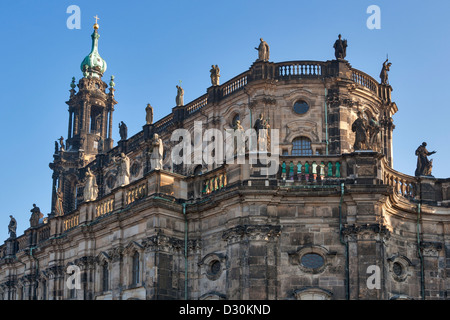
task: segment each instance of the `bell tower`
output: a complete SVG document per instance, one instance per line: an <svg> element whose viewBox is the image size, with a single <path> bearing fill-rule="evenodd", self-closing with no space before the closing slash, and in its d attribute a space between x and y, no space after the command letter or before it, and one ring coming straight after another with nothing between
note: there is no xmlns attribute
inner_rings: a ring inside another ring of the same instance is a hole
<svg viewBox="0 0 450 320"><path fill-rule="evenodd" d="M118 102L114 99L115 85L113 75L108 86L102 79L107 67L106 62L101 57L98 50L98 41L100 37L98 32L99 26L96 21L92 35L92 45L91 52L84 59L81 64L82 77L76 85L75 78L72 78L70 97L67 102L69 115L68 130L67 138L64 145L63 136L59 140L59 144L55 141L55 152L53 156L54 160L49 166L53 170L52 201L52 215L63 215L69 213L77 208L77 201L80 185L84 178L85 168L100 154L106 153L113 148L112 127L114 107Z"/></svg>
<svg viewBox="0 0 450 320"><path fill-rule="evenodd" d="M72 79L70 94L70 99L66 102L69 107L69 117L67 145L66 150L82 150L86 156L94 155L109 151L113 145L113 141L111 137L112 129L112 119L114 107L117 103L114 98L114 76L111 77L109 92L106 92L108 86L102 79L103 75L106 70L107 66L106 62L101 57L98 51L98 41L100 36L98 32L99 24L95 23L92 37L92 49L88 56L85 57L81 64L81 70L84 76L79 80L78 85L75 85L75 79ZM78 86L78 92L74 89Z"/></svg>

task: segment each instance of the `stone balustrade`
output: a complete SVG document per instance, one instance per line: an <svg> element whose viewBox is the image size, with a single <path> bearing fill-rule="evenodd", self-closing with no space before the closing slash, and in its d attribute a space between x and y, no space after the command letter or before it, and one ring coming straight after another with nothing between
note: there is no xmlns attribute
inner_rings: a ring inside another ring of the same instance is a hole
<svg viewBox="0 0 450 320"><path fill-rule="evenodd" d="M385 161L382 162L383 172L383 180L384 184L394 187L394 192L409 199L414 199L417 195L418 182L416 177L413 177L396 171L387 165Z"/></svg>

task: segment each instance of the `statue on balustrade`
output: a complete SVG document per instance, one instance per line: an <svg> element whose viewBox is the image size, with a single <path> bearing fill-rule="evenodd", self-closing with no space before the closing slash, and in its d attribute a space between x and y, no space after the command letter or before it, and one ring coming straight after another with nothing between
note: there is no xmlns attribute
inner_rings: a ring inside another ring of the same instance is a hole
<svg viewBox="0 0 450 320"><path fill-rule="evenodd" d="M84 199L85 202L94 201L97 199L98 192L98 188L95 175L91 172L90 168L89 167L85 175L86 177L84 189L83 193Z"/></svg>
<svg viewBox="0 0 450 320"><path fill-rule="evenodd" d="M210 71L211 75L211 82L213 86L219 86L220 70L218 66L219 65L212 65L212 67Z"/></svg>
<svg viewBox="0 0 450 320"><path fill-rule="evenodd" d="M381 82L382 85L389 85L388 77L388 73L390 70L390 66L391 68L392 63L388 62L388 59L386 59L386 60L383 64L383 66L380 74Z"/></svg>
<svg viewBox="0 0 450 320"><path fill-rule="evenodd" d="M352 131L355 132L355 136L354 149L355 151L362 150L366 150L367 148L368 141L367 134L367 123L363 116L362 112L358 110L357 116L358 114L358 118L353 122L352 127Z"/></svg>
<svg viewBox="0 0 450 320"><path fill-rule="evenodd" d="M235 131L236 141L235 154L240 156L245 155L246 146L245 135L245 131L242 125L241 124L240 120L236 120L236 124L234 129Z"/></svg>
<svg viewBox="0 0 450 320"><path fill-rule="evenodd" d="M261 38L260 37L260 42L259 47L258 47L254 49L258 50L258 57L257 61L268 61L270 56L270 49L268 44Z"/></svg>
<svg viewBox="0 0 450 320"><path fill-rule="evenodd" d="M163 158L164 148L162 139L160 138L158 134L154 134L152 144L152 150L150 158L151 169L163 169Z"/></svg>
<svg viewBox="0 0 450 320"><path fill-rule="evenodd" d="M10 217L10 221L8 227L8 234L10 234L10 238L12 239L16 238L17 221L16 220L11 214Z"/></svg>
<svg viewBox="0 0 450 320"><path fill-rule="evenodd" d="M151 105L149 104L147 104L146 111L146 124L148 125L153 124L153 109Z"/></svg>
<svg viewBox="0 0 450 320"><path fill-rule="evenodd" d="M369 145L371 149L372 150L376 151L380 151L379 148L380 137L379 139L380 131L380 125L378 121L373 117L369 120L368 127L368 131Z"/></svg>
<svg viewBox="0 0 450 320"><path fill-rule="evenodd" d="M63 202L63 194L61 190L59 188L56 192L56 197L55 210L56 216L62 216L64 215Z"/></svg>
<svg viewBox="0 0 450 320"><path fill-rule="evenodd" d="M415 176L432 176L431 174L432 168L432 164L433 160L428 160L428 158L427 157L436 153L436 151L429 152L426 148L427 144L426 142L423 142L421 146L419 146L415 152L416 156L418 156L417 163L416 171L415 172Z"/></svg>
<svg viewBox="0 0 450 320"><path fill-rule="evenodd" d="M119 132L121 140L125 140L127 139L128 131L126 124L122 121L121 122L119 125Z"/></svg>
<svg viewBox="0 0 450 320"><path fill-rule="evenodd" d="M36 227L39 225L39 221L42 217L43 219L43 214L41 213L40 208L35 205L37 204L33 204L33 208L30 210L31 214L30 221L30 227Z"/></svg>
<svg viewBox="0 0 450 320"><path fill-rule="evenodd" d="M119 158L113 158L113 162L117 165L118 173L117 182L117 186L124 186L129 184L130 170L130 161L128 157L123 153L121 153Z"/></svg>
<svg viewBox="0 0 450 320"><path fill-rule="evenodd" d="M338 38L335 42L334 46L333 46L335 50L335 55L336 59L345 59L346 56L347 40L343 40L341 34L340 35L339 33Z"/></svg>
<svg viewBox="0 0 450 320"><path fill-rule="evenodd" d="M64 138L61 136L59 139L60 145L60 149L61 151L65 151Z"/></svg>
<svg viewBox="0 0 450 320"><path fill-rule="evenodd" d="M268 133L269 127L268 122L264 118L264 114L260 114L260 118L257 119L255 123L254 128L256 131L257 139L260 152L261 151L267 151L268 149L268 142L269 144L268 137Z"/></svg>
<svg viewBox="0 0 450 320"><path fill-rule="evenodd" d="M180 86L177 85L176 88L177 88L176 105L177 106L183 106L184 104L184 89Z"/></svg>

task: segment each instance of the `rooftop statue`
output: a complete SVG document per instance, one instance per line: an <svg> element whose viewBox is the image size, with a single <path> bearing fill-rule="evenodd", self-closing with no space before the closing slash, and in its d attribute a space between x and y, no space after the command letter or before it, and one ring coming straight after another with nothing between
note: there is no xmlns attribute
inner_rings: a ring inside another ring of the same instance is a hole
<svg viewBox="0 0 450 320"><path fill-rule="evenodd" d="M162 139L160 138L158 134L154 134L152 144L152 150L150 158L151 164L151 169L163 169L163 158L164 148Z"/></svg>
<svg viewBox="0 0 450 320"><path fill-rule="evenodd" d="M268 61L270 56L270 49L268 44L261 38L260 37L260 42L259 47L258 47L254 49L258 50L258 57L257 61Z"/></svg>
<svg viewBox="0 0 450 320"><path fill-rule="evenodd" d="M30 219L30 225L31 227L35 227L39 225L39 221L43 216L42 212L41 214L40 208L35 205L37 204L33 204L33 208L29 211L32 213Z"/></svg>
<svg viewBox="0 0 450 320"><path fill-rule="evenodd" d="M10 234L10 238L16 238L17 221L16 220L11 214L10 216L10 222L8 226L8 234Z"/></svg>
<svg viewBox="0 0 450 320"><path fill-rule="evenodd" d="M146 124L149 125L153 123L153 109L151 105L149 104L147 104L146 111Z"/></svg>
<svg viewBox="0 0 450 320"><path fill-rule="evenodd" d="M121 140L125 140L127 139L128 131L126 124L122 121L121 122L119 125L119 132Z"/></svg>
<svg viewBox="0 0 450 320"><path fill-rule="evenodd" d="M211 82L213 86L219 86L220 70L218 66L219 65L212 65L210 72L211 74Z"/></svg>
<svg viewBox="0 0 450 320"><path fill-rule="evenodd" d="M121 153L119 159L113 158L113 162L117 165L118 169L118 175L117 186L124 186L129 184L130 170L130 161L128 157L123 153Z"/></svg>
<svg viewBox="0 0 450 320"><path fill-rule="evenodd" d="M383 66L380 74L381 82L382 85L389 85L388 77L388 73L390 70L390 66L393 64L387 61L389 60L387 58L386 60L383 64Z"/></svg>
<svg viewBox="0 0 450 320"><path fill-rule="evenodd" d="M336 59L345 59L346 56L347 40L343 40L341 34L339 34L337 39L334 45Z"/></svg>
<svg viewBox="0 0 450 320"><path fill-rule="evenodd" d="M89 167L86 173L86 180L83 194L84 198L84 201L88 202L89 201L93 201L97 199L98 192L98 188L95 175L91 172L90 168Z"/></svg>
<svg viewBox="0 0 450 320"><path fill-rule="evenodd" d="M177 106L183 106L184 104L184 91L182 87L177 85L176 88L177 88L176 105Z"/></svg>
<svg viewBox="0 0 450 320"><path fill-rule="evenodd" d="M427 157L436 153L436 151L429 152L426 148L427 144L428 143L424 142L416 149L415 153L417 157L418 155L416 171L415 172L415 176L431 176L432 166L433 159L429 161Z"/></svg>

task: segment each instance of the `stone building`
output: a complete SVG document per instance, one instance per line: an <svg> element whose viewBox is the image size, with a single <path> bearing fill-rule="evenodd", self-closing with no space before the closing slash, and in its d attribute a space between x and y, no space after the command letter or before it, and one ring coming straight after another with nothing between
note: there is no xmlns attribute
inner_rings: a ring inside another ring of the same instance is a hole
<svg viewBox="0 0 450 320"><path fill-rule="evenodd" d="M143 120L143 130L128 138L125 125L121 124L121 139L115 146L112 139L115 85L113 77L108 85L102 80L107 65L98 52L98 24L92 35L92 52L84 59L81 67L83 75L77 85L73 78L68 103L68 136L57 144L50 167L53 171L52 211L17 237L14 231L0 248L0 300L115 299L271 299L285 300L306 299L446 299L449 286L447 249L450 244L450 179L437 179L429 175L413 177L393 170L393 116L397 111L385 73L381 82L354 68L345 59L346 46L335 45L336 59L327 61L307 61L271 62L267 43L259 46L264 49L248 70L219 85L216 65L212 71L212 84L202 96L184 105L181 90L170 114L154 123L152 114ZM262 116L270 134L269 153L245 149L243 162L237 161L237 156L224 162L209 162L183 150L184 163L174 163L173 156L177 143L171 137L175 129L185 129L192 134L191 145L208 145L194 129L234 130L239 124L246 130L253 127Z"/></svg>

